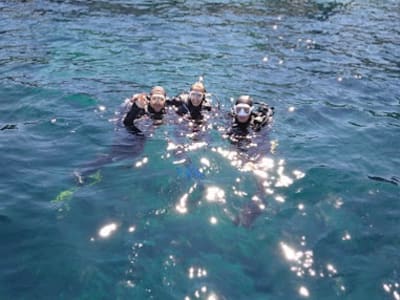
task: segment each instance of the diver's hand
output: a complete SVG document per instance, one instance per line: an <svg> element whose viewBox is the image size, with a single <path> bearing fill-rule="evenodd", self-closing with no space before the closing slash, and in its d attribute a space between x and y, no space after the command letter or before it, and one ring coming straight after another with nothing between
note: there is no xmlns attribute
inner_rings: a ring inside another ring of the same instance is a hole
<svg viewBox="0 0 400 300"><path fill-rule="evenodd" d="M142 93L140 94L136 94L132 96L131 101L131 102L136 104L138 107L143 109L147 106L148 102L146 94Z"/></svg>

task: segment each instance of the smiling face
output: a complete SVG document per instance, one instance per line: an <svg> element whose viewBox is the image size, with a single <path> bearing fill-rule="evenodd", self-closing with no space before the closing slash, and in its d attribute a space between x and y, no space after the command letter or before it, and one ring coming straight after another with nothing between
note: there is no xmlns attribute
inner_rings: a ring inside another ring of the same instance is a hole
<svg viewBox="0 0 400 300"><path fill-rule="evenodd" d="M152 94L150 98L150 103L149 103L151 107L152 107L155 112L159 112L165 107L165 103L166 99L164 95L162 94Z"/></svg>
<svg viewBox="0 0 400 300"><path fill-rule="evenodd" d="M195 82L191 87L191 89L189 95L189 100L194 107L198 107L201 105L204 98L205 90L205 88L202 82Z"/></svg>
<svg viewBox="0 0 400 300"><path fill-rule="evenodd" d="M201 105L204 96L203 92L198 89L194 90L192 90L189 94L189 99L193 106L197 107Z"/></svg>
<svg viewBox="0 0 400 300"><path fill-rule="evenodd" d="M163 87L159 86L156 86L152 88L150 95L150 99L149 104L152 109L156 112L158 113L159 112L165 107L166 99L166 93Z"/></svg>

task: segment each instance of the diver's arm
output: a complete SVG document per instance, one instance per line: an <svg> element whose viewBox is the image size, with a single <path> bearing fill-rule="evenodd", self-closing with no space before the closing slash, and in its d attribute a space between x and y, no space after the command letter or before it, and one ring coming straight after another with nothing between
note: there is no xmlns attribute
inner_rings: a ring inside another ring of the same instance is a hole
<svg viewBox="0 0 400 300"><path fill-rule="evenodd" d="M174 97L170 99L167 99L166 102L166 106L179 106L181 102L181 100L179 96L179 95Z"/></svg>
<svg viewBox="0 0 400 300"><path fill-rule="evenodd" d="M139 108L135 102L132 105L130 110L125 117L123 121L123 123L127 130L128 131L133 134L137 135L141 135L142 133L140 129L134 124L136 120L143 116L146 112L144 108Z"/></svg>
<svg viewBox="0 0 400 300"><path fill-rule="evenodd" d="M145 110L143 108L139 108L136 104L137 103L133 103L130 110L125 117L123 121L123 123L125 127L129 127L133 125L134 121L135 120L139 118L145 114Z"/></svg>
<svg viewBox="0 0 400 300"><path fill-rule="evenodd" d="M212 110L212 106L210 102L205 99L202 104L202 109L207 111L211 111Z"/></svg>
<svg viewBox="0 0 400 300"><path fill-rule="evenodd" d="M183 93L176 96L171 99L167 99L166 103L168 106L172 106L179 107L184 103L187 98L187 94Z"/></svg>
<svg viewBox="0 0 400 300"><path fill-rule="evenodd" d="M183 93L179 95L178 95L167 101L167 104L175 107L175 110L178 115L182 116L190 112L187 106L187 104L188 94L184 93Z"/></svg>

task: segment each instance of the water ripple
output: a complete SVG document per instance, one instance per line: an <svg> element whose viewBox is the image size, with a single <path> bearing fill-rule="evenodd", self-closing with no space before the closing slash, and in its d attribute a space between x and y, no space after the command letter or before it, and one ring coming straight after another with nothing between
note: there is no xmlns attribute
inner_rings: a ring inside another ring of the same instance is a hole
<svg viewBox="0 0 400 300"><path fill-rule="evenodd" d="M35 298L102 298L219 299L260 298L295 299L299 298L322 299L340 298L363 299L399 299L398 253L399 177L399 58L398 1L325 0L289 1L128 1L76 0L0 1L0 145L2 177L0 184L0 231L3 243L0 278L5 284L0 289L1 295L8 299ZM116 125L119 115L114 113L124 99L157 84L164 85L170 97L185 90L202 75L208 91L217 97L223 109L205 132L194 133L190 124L174 120L150 132L145 142L134 144ZM260 140L238 149L221 136L227 126L231 100L242 94L248 94L275 107L275 120ZM73 171L99 156L108 158L117 153L122 155L103 167L82 185L74 183ZM176 133L183 130L190 131L181 136Z"/></svg>

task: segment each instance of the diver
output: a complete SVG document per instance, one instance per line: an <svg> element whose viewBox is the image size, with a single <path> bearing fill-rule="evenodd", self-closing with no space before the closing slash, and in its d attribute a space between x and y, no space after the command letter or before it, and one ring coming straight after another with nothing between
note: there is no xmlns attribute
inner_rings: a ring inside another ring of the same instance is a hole
<svg viewBox="0 0 400 300"><path fill-rule="evenodd" d="M274 108L263 102L255 102L249 95L242 95L237 98L230 114L231 120L231 124L229 128L225 133L224 137L228 137L231 143L236 145L241 150L247 152L252 148L257 147L257 145L253 142L258 139L263 135L259 133L263 127L271 124L274 113ZM259 152L256 148L252 150Z"/></svg>
<svg viewBox="0 0 400 300"><path fill-rule="evenodd" d="M166 106L167 96L164 88L160 86L156 86L151 89L150 94L142 93L133 95L130 99L126 99L122 106L122 111L119 112L122 117L118 119L115 130L115 139L112 145L110 153L102 155L98 158L81 166L80 170L74 172L74 176L79 184L83 184L87 176L96 172L102 167L108 164L125 159L134 158L141 154L143 151L147 137L154 129L157 126L163 123L163 119L166 112Z"/></svg>
<svg viewBox="0 0 400 300"><path fill-rule="evenodd" d="M209 98L203 83L200 81L193 83L189 92L185 92L169 100L169 104L175 106L177 114L184 117L187 117L192 120L201 122L204 118L203 111L211 111L212 108L211 103L211 99Z"/></svg>
<svg viewBox="0 0 400 300"><path fill-rule="evenodd" d="M271 123L274 112L274 108L269 106L265 103L257 102L254 103L252 98L247 95L242 95L236 99L235 104L233 107L231 115L233 116L233 123L231 128L228 133L230 135L244 136L250 133L250 130L256 132L261 130L261 128ZM257 107L253 106L257 103Z"/></svg>
<svg viewBox="0 0 400 300"><path fill-rule="evenodd" d="M151 89L150 94L140 93L142 94L135 94L132 98L125 102L125 110L129 111L123 119L123 124L130 133L137 134L142 134L142 132L137 126L137 120L142 119L146 117L153 120L154 125L158 125L162 123L163 117L166 112L166 108L167 96L164 88L160 86L156 86Z"/></svg>
<svg viewBox="0 0 400 300"><path fill-rule="evenodd" d="M271 123L274 112L274 108L262 102L255 102L249 95L242 95L236 99L230 115L232 119L230 128L226 132L225 137L228 137L230 142L236 146L240 150L239 154L243 161L247 163L257 164L259 159L263 158L270 150L267 136L265 131L261 130ZM246 227L251 227L252 224L263 211L266 206L263 199L265 195L263 182L256 180L259 192L253 196L250 200L245 203L238 214L232 219L235 225Z"/></svg>
<svg viewBox="0 0 400 300"><path fill-rule="evenodd" d="M204 189L202 181L205 177L199 170L199 168L191 157L193 152L206 147L210 144L212 123L208 121L216 121L213 115L218 110L212 104L211 94L206 91L202 75L199 79L190 86L190 90L179 94L168 101L168 106L172 108L179 117L170 123L173 133L168 137L169 146L169 153L174 160L173 162L178 173L178 177L184 177L186 181L189 179L194 180L198 189Z"/></svg>

